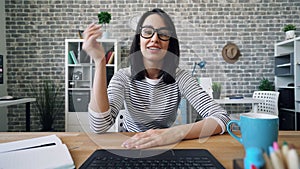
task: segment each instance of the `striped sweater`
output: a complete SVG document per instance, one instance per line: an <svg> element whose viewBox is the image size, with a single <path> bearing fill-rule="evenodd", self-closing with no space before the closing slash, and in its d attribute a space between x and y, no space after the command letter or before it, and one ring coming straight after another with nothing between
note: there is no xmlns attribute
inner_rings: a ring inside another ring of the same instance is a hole
<svg viewBox="0 0 300 169"><path fill-rule="evenodd" d="M221 125L223 132L225 132L227 123L230 119L226 111L211 98L201 87L195 78L191 76L188 72L179 68L176 71L176 82L172 84L165 84L161 79L156 83L152 83L148 80L140 81L131 79L130 68L124 68L115 73L108 87L108 96L110 105L110 109L106 112L100 113L94 111L89 108L90 127L94 132L99 133L107 131L114 123L120 109L122 109L124 104L125 110L123 123L124 123L123 127L126 131L135 132L145 131L149 129L167 128L172 126L176 119L178 106L182 96L185 97L199 114L204 118L213 118Z"/></svg>

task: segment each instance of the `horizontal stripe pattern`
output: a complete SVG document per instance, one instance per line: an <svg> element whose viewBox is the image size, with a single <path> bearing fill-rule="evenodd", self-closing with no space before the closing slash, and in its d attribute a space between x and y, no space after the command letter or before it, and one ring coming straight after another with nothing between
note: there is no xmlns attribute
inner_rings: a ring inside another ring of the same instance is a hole
<svg viewBox="0 0 300 169"><path fill-rule="evenodd" d="M109 112L104 116L101 115L97 116L97 113L90 111L89 116L91 128L93 131L99 133L107 131L114 123L119 111L123 108L123 104L126 110L125 112L123 122L123 129L132 132L141 132L150 129L167 128L172 126L176 119L178 107L181 97L185 97L199 114L204 118L207 117L212 117L219 120L218 121L224 132L229 119L227 112L208 95L201 87L195 78L190 75L187 71L178 68L176 72L176 83L170 84L165 84L162 80L155 84L151 84L146 81L131 80L130 68L125 68L119 70L112 78L108 87L108 95L110 106Z"/></svg>

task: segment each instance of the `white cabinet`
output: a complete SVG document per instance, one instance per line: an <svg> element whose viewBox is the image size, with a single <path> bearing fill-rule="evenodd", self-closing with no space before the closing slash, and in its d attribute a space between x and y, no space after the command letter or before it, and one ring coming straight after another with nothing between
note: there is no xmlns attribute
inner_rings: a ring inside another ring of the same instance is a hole
<svg viewBox="0 0 300 169"><path fill-rule="evenodd" d="M279 101L280 125L287 125L282 127L285 129L292 129L299 130L300 106L300 37L296 37L298 38L288 40L275 44L275 86L276 90L280 92Z"/></svg>
<svg viewBox="0 0 300 169"><path fill-rule="evenodd" d="M93 79L95 70L95 66L92 59L82 50L83 39L66 39L65 42L65 131L82 131L89 130L88 117L88 106L90 98L90 94L93 86ZM107 78L108 84L110 80L114 73L118 70L118 66L120 63L120 50L119 45L117 40L113 39L99 39L98 42L102 44L106 52L106 57L111 56L112 60L107 59L108 63L106 64L107 72Z"/></svg>

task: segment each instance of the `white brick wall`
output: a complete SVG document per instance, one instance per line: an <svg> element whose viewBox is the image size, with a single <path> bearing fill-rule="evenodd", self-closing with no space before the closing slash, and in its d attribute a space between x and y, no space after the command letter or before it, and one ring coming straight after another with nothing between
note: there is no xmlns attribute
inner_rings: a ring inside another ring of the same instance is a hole
<svg viewBox="0 0 300 169"><path fill-rule="evenodd" d="M270 0L152 0L50 0L5 0L6 18L6 33L8 80L8 94L21 97L28 96L29 84L38 82L46 76L64 83L64 38L77 38L77 30L85 28L88 24L97 19L97 12L102 11L108 11L112 13L112 20L110 26L112 37L119 39L122 43L124 65L126 65L126 58L134 31L129 28L128 23L129 18L156 7L161 8L168 12L175 22L181 47L181 58L180 67L192 71L193 63L202 60L207 60L206 69L197 69L196 77L210 77L215 81L222 82L223 86L222 96L236 93L251 97L252 92L258 89L259 80L264 77L274 80L274 51L274 43L284 40L284 33L280 30L286 23L295 23L299 29L300 2L296 0L282 0L278 1ZM23 106L9 108L9 131L25 131ZM229 64L223 61L221 51L226 42L235 42L240 48L242 55L239 61L234 64ZM63 113L54 127L58 130L64 130ZM39 128L37 118L33 115L32 126L33 130Z"/></svg>

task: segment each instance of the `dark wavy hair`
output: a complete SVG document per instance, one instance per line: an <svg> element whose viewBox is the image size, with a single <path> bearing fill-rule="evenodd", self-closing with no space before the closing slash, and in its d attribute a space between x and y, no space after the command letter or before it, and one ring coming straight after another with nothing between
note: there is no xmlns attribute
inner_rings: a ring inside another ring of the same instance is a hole
<svg viewBox="0 0 300 169"><path fill-rule="evenodd" d="M140 29L142 26L144 22L147 17L153 14L157 14L162 17L166 25L170 30L172 32L171 37L169 40L169 45L168 50L165 57L164 58L163 66L161 72L163 76L163 81L168 84L174 83L175 81L176 68L178 67L179 63L179 59L180 53L179 48L179 44L174 24L169 15L162 10L160 9L154 9L152 10L147 12L143 14L139 21L137 25L136 31L130 50L130 60L132 79L135 80L141 80L145 78L147 71L146 73L145 67L143 61L143 56L141 52L140 45Z"/></svg>

